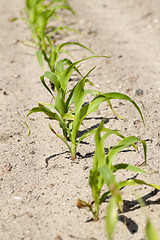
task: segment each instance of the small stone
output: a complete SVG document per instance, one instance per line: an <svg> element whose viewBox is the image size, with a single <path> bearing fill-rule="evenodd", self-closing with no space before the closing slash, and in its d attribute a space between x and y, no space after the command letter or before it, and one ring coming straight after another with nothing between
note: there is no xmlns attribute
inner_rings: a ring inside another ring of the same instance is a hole
<svg viewBox="0 0 160 240"><path fill-rule="evenodd" d="M158 23L158 19L156 17L153 21L154 23Z"/></svg>
<svg viewBox="0 0 160 240"><path fill-rule="evenodd" d="M9 94L5 91L2 93L7 96Z"/></svg>
<svg viewBox="0 0 160 240"><path fill-rule="evenodd" d="M139 156L137 160L135 162L135 166L140 166L144 164L145 163L145 159L143 157Z"/></svg>
<svg viewBox="0 0 160 240"><path fill-rule="evenodd" d="M139 119L135 119L133 123L134 123L134 125L139 123L141 121Z"/></svg>
<svg viewBox="0 0 160 240"><path fill-rule="evenodd" d="M83 170L87 170L89 167L88 166L84 166L83 169Z"/></svg>
<svg viewBox="0 0 160 240"><path fill-rule="evenodd" d="M139 96L142 95L143 95L143 90L141 89L137 89L135 92L135 94Z"/></svg>
<svg viewBox="0 0 160 240"><path fill-rule="evenodd" d="M15 78L19 78L20 76L20 74L15 74L14 76Z"/></svg>
<svg viewBox="0 0 160 240"><path fill-rule="evenodd" d="M53 239L56 240L62 240L61 236L59 235L58 235Z"/></svg>
<svg viewBox="0 0 160 240"><path fill-rule="evenodd" d="M93 27L89 29L88 34L90 34L97 33L97 29Z"/></svg>
<svg viewBox="0 0 160 240"><path fill-rule="evenodd" d="M15 195L14 200L20 200L21 198L17 196L16 197Z"/></svg>
<svg viewBox="0 0 160 240"><path fill-rule="evenodd" d="M129 77L129 80L134 81L136 81L138 78L138 76L133 75Z"/></svg>
<svg viewBox="0 0 160 240"><path fill-rule="evenodd" d="M14 40L13 40L11 44L15 44L15 45L21 41L17 39L16 39Z"/></svg>
<svg viewBox="0 0 160 240"><path fill-rule="evenodd" d="M33 218L33 217L32 213L27 211L27 215L29 218Z"/></svg>
<svg viewBox="0 0 160 240"><path fill-rule="evenodd" d="M3 170L5 172L13 170L12 169L12 165L8 162L4 165Z"/></svg>

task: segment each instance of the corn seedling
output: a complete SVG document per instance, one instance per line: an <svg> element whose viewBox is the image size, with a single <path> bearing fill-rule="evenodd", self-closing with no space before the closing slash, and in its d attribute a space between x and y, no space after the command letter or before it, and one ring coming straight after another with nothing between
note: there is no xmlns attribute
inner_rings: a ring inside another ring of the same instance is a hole
<svg viewBox="0 0 160 240"><path fill-rule="evenodd" d="M45 40L42 45L40 50L36 52L37 59L43 71L44 69L44 63L43 59L46 61L49 67L51 72L55 72L55 66L59 57L59 54L62 52L68 55L73 58L71 54L67 51L63 49L65 46L70 45L76 45L81 47L85 49L94 54L91 50L82 44L81 44L77 42L67 42L60 44L59 44L55 46L50 38L46 36ZM71 63L68 59L68 63L71 64Z"/></svg>
<svg viewBox="0 0 160 240"><path fill-rule="evenodd" d="M69 80L76 66L83 61L92 58L100 56L92 56L69 64L65 69L65 63L69 61L68 59L60 60L56 65L54 73L49 71L45 72L45 74L41 77L41 81L46 89L47 89L52 96L54 100L54 104L39 103L38 107L33 108L28 114L27 117L32 113L38 112L42 112L52 119L58 121L59 125L62 130L63 134L61 135L59 134L49 125L52 132L64 142L67 146L71 154L73 161L76 157L76 153L78 144L85 138L95 133L95 129L89 131L81 136L78 141L77 137L79 129L82 123L87 116L92 113L97 111L101 103L108 102L112 110L111 99L118 99L125 100L131 102L135 106L143 120L142 114L139 108L135 102L130 98L127 95L116 92L106 93L103 94L99 92L91 90L85 90L85 84L90 81L87 79L88 75L93 71L95 67L90 70L72 89L68 90L67 88ZM44 77L48 78L55 86L55 95L52 92L45 82ZM95 96L90 103L84 104L84 100L85 94L91 94Z"/></svg>
<svg viewBox="0 0 160 240"><path fill-rule="evenodd" d="M141 142L143 146L145 159L146 164L146 145L145 141L138 138L134 136L126 137L120 134L119 130L114 130L108 129L103 127L103 120L100 126L96 129L95 136L95 140L96 146L95 153L93 159L93 165L90 171L89 179L89 183L92 190L92 194L94 201L94 210L93 208L93 204L86 203L85 201L78 200L78 207L87 207L93 212L94 220L98 220L99 216L99 209L100 205L104 202L107 197L111 196L110 200L107 207L106 222L106 227L108 238L111 239L115 228L118 217L118 212L116 206L123 213L123 201L120 193L120 189L125 186L138 185L144 184L155 188L160 190L160 186L148 183L145 182L139 179L126 180L118 183L115 178L114 173L119 170L129 170L138 173L146 173L146 171L140 168L133 165L121 163L122 164L113 164L113 160L116 155L121 151L127 147L132 145L136 149L136 143ZM114 134L118 136L122 139L112 148L111 148L106 157L105 154L104 144L108 137ZM109 190L101 196L101 191L104 184L106 184Z"/></svg>
<svg viewBox="0 0 160 240"><path fill-rule="evenodd" d="M30 42L29 44L34 45L39 47L44 42L45 36L47 33L51 31L50 29L55 29L53 30L52 30L52 34L61 29L67 28L68 29L70 28L65 27L58 28L54 27L49 27L48 25L50 17L51 18L55 18L60 15L59 14L59 10L62 9L66 9L70 11L74 14L76 14L74 12L66 0L55 0L51 1L51 0L47 3L46 4L44 0L26 0L26 6L24 10L25 10L27 17L23 17L23 18L27 23L32 33L32 38L34 42Z"/></svg>

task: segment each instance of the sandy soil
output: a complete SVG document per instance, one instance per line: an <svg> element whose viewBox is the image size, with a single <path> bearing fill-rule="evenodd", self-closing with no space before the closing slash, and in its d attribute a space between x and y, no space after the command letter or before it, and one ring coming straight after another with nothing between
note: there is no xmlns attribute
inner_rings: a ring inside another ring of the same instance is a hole
<svg viewBox="0 0 160 240"><path fill-rule="evenodd" d="M79 198L88 201L92 200L91 193L88 182L89 169L91 168L94 149L94 138L88 139L89 145L80 144L78 151L83 155L75 163L70 160L70 156L65 146L53 136L48 127L49 120L45 119L44 115L38 114L32 115L29 120L29 124L32 131L30 136L26 138L27 130L25 124L25 118L28 111L40 101L50 102L50 97L41 84L39 78L42 72L35 58L35 50L24 45L18 40L25 41L30 39L30 31L24 22L20 20L12 23L7 20L18 15L20 10L23 6L23 1L13 0L0 1L0 92L0 151L1 155L0 166L0 239L5 240L59 240L102 240L107 239L105 232L105 212L107 201L101 206L100 215L100 220L96 222L92 221L92 214L85 209L78 209L75 202ZM81 66L84 73L96 64L96 70L91 74L90 78L94 83L97 90L105 92L110 91L119 91L127 94L136 101L142 110L145 120L146 126L144 127L136 110L129 103L116 101L112 103L119 113L126 117L125 121L117 120L112 113L108 112L108 122L106 126L123 130L125 135L135 135L147 140L148 153L147 160L147 166L141 166L151 174L143 175L139 174L138 178L160 185L160 160L159 156L160 142L160 116L159 112L160 88L160 0L147 1L135 0L83 0L79 1L70 0L70 3L77 13L76 17L66 14L63 21L69 25L81 31L81 35L73 34L64 37L62 41L72 40L83 43L99 54L112 56L110 60L98 59L89 61ZM137 187L127 187L122 190L122 196L124 200L124 214L120 214L114 237L114 240L123 239L127 240L132 239L140 240L144 239L145 217L136 200L135 194L136 190L146 203L148 212L155 226L160 234L160 193L149 187L141 186ZM119 154L115 161L136 164L143 162L143 152L140 145L139 153L132 151ZM70 50L77 60L87 55L87 52L71 46ZM117 180L127 179L136 175L129 172L119 172L116 176ZM86 122L87 126L98 124L100 120L92 119ZM106 112L103 105L98 113L105 117ZM135 94L138 89L144 90L142 95ZM55 122L51 123L59 131ZM126 216L126 225L122 215ZM59 24L63 23L59 20Z"/></svg>

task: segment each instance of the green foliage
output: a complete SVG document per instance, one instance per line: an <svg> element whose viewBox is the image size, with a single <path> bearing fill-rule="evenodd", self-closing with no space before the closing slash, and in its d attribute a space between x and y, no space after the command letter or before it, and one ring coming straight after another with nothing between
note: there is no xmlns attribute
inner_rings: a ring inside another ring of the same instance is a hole
<svg viewBox="0 0 160 240"><path fill-rule="evenodd" d="M139 108L134 101L127 96L127 95L115 92L107 93L103 94L92 90L88 91L84 88L87 82L91 83L87 79L88 75L93 71L95 67L90 70L73 88L69 90L67 89L69 80L73 71L77 70L77 65L83 61L92 58L101 56L93 56L82 59L73 63L67 59L61 60L57 62L54 72L47 71L42 77L41 75L41 80L45 88L47 89L54 99L54 104L39 103L38 107L34 108L28 113L27 117L32 113L38 112L42 112L46 114L50 118L58 121L59 125L62 130L62 134L59 134L50 126L51 131L65 143L71 153L72 160L76 158L76 152L78 144L85 138L95 133L95 129L87 132L78 139L77 138L79 129L85 118L90 114L98 110L100 104L104 102L109 102L111 106L111 99L120 99L126 100L132 103L137 109L143 121L142 113ZM55 94L52 92L45 82L44 77L49 79L55 86ZM89 93L95 96L90 103L84 104L84 96ZM113 153L108 155L109 160L107 161L113 162L109 159L112 159L113 155L116 155L117 151L115 149ZM103 142L105 139L109 134L113 134L111 130L111 132L107 132L103 138ZM119 132L112 131L117 135L122 136ZM117 146L117 149L122 149L122 146ZM134 141L130 141L130 144L134 144ZM125 148L125 139L123 144ZM67 62L67 68L65 63ZM109 131L105 129L104 131Z"/></svg>
<svg viewBox="0 0 160 240"><path fill-rule="evenodd" d="M147 222L145 230L146 238L148 240L154 240L152 239L156 240L159 240L158 234L153 224L152 223L150 218L148 216L147 218Z"/></svg>
<svg viewBox="0 0 160 240"><path fill-rule="evenodd" d="M43 59L47 62L50 69L50 71L55 72L55 66L59 57L59 54L62 52L68 55L73 58L71 54L67 51L63 49L65 46L70 45L76 45L81 47L87 50L92 53L95 53L88 48L82 44L81 44L77 42L67 42L60 44L56 45L55 47L54 42L54 41L50 40L52 39L46 36L44 40L40 50L36 52L37 59L43 71L44 71L44 66ZM70 64L72 63L68 60L67 62Z"/></svg>
<svg viewBox="0 0 160 240"><path fill-rule="evenodd" d="M34 44L39 47L40 46L44 43L44 40L47 33L54 30L55 33L56 31L56 27L48 27L49 19L52 18L58 18L56 17L60 15L59 10L66 9L70 11L74 14L76 14L75 13L69 5L67 1L68 0L55 0L51 1L51 0L47 3L43 0L26 0L26 6L24 10L25 10L27 16L22 18L27 22L27 23L30 28L32 33L32 37L34 41ZM58 27L57 31L60 29Z"/></svg>
<svg viewBox="0 0 160 240"><path fill-rule="evenodd" d="M117 207L123 213L123 202L120 191L122 187L134 185L140 185L142 184L150 186L160 190L160 186L148 183L139 179L126 180L121 182L116 181L114 173L119 170L128 170L139 173L146 173L146 171L138 167L128 164L113 164L113 160L116 155L122 150L132 145L135 149L135 143L141 142L143 146L144 151L145 161L146 163L146 142L134 136L125 137L120 134L118 130L114 130L108 129L103 127L103 120L100 126L96 129L95 136L95 140L96 146L95 153L93 159L93 165L90 171L89 179L89 183L92 190L92 194L94 201L95 208L92 207L92 212L95 220L98 220L99 216L99 207L107 197L111 196L107 209L106 222L106 228L107 234L109 239L113 239L112 238L118 217ZM110 149L107 155L105 153L104 144L108 137L114 134L118 136L122 139L114 147ZM101 191L104 184L106 184L109 190L101 196ZM87 203L86 207L89 207ZM89 210L91 208L91 204L90 206ZM150 224L148 221L148 225Z"/></svg>
<svg viewBox="0 0 160 240"><path fill-rule="evenodd" d="M37 59L43 71L45 71L44 64L44 60L48 64L50 71L46 71L40 78L43 85L51 95L54 100L54 104L43 103L41 102L28 113L27 118L33 113L37 113L41 112L48 116L49 118L58 122L62 132L61 134L57 133L49 123L50 130L59 138L64 142L71 153L72 161L76 158L77 147L82 140L89 136L94 134L96 147L93 159L93 165L89 175L89 182L92 192L94 203L88 203L79 199L77 205L79 207L87 207L93 213L94 219L97 221L99 217L99 207L107 197L110 197L107 208L106 219L106 229L109 240L111 240L115 229L118 218L118 209L123 213L123 201L120 191L122 187L138 185L144 184L160 190L160 186L148 183L139 179L134 179L117 182L114 173L119 170L129 170L138 173L146 173L146 171L138 167L128 164L121 163L119 164L113 164L113 160L118 153L127 147L132 146L136 149L136 145L138 142L142 143L144 151L145 163L146 163L146 142L134 136L124 137L118 130L114 130L104 127L104 121L102 121L98 128L88 131L78 138L78 134L80 127L87 116L92 113L97 111L101 103L106 102L109 104L110 108L118 117L123 118L116 113L113 108L111 102L112 99L119 99L131 102L139 113L144 124L144 120L140 108L131 98L124 94L117 92L102 93L89 89L85 89L87 83L93 85L87 78L90 73L96 68L94 67L84 76L82 76L77 65L90 58L99 57L94 55L90 57L82 59L72 63L68 58L58 61L60 53L64 53L72 57L70 53L63 48L68 45L77 45L93 53L91 50L82 44L75 42L67 42L55 45L55 41L51 37L57 32L65 30L76 31L66 26L57 27L55 26L49 26L49 22L50 18L56 18L60 16L60 10L67 9L73 14L76 14L69 5L67 0L52 0L48 1L42 0L26 0L26 5L25 9L26 17L23 18L31 29L33 41L28 43L39 48L36 53ZM147 240L158 240L157 232L151 222L150 218L146 214L147 223L145 231ZM120 138L119 142L106 153L104 148L106 140L112 135L116 135ZM79 73L81 78L72 89L68 89L68 83L74 70ZM45 82L46 77L55 87L55 92L52 91ZM90 94L94 97L89 103L85 104L85 94ZM101 190L104 185L108 186L108 191L101 195ZM18 18L14 18L9 21L14 21ZM30 132L27 122L26 124ZM140 204L143 205L142 201Z"/></svg>

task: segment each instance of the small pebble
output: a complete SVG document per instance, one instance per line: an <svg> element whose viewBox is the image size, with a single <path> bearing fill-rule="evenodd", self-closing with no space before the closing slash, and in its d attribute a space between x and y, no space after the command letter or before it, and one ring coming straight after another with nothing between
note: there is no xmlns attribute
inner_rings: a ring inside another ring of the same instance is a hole
<svg viewBox="0 0 160 240"><path fill-rule="evenodd" d="M5 91L2 93L7 96L9 94Z"/></svg>
<svg viewBox="0 0 160 240"><path fill-rule="evenodd" d="M83 170L87 170L89 167L88 166L84 166L83 169Z"/></svg>
<svg viewBox="0 0 160 240"><path fill-rule="evenodd" d="M5 164L3 168L4 173L5 172L13 170L12 169L12 165L8 162L6 163Z"/></svg>
<svg viewBox="0 0 160 240"><path fill-rule="evenodd" d="M59 235L58 235L53 239L56 240L62 240L61 236Z"/></svg>
<svg viewBox="0 0 160 240"><path fill-rule="evenodd" d="M153 21L154 23L158 23L158 19L156 17Z"/></svg>
<svg viewBox="0 0 160 240"><path fill-rule="evenodd" d="M141 89L137 89L135 92L135 94L139 96L142 95L143 95L143 90Z"/></svg>
<svg viewBox="0 0 160 240"><path fill-rule="evenodd" d="M27 215L29 218L33 218L33 217L32 213L27 211Z"/></svg>
<svg viewBox="0 0 160 240"><path fill-rule="evenodd" d="M89 34L97 33L97 29L93 27L89 29L91 30L88 31L88 35Z"/></svg>
<svg viewBox="0 0 160 240"><path fill-rule="evenodd" d="M14 200L20 200L21 198L17 196L18 197L14 197Z"/></svg>
<svg viewBox="0 0 160 240"><path fill-rule="evenodd" d="M20 74L15 74L14 76L15 78L19 78L20 76Z"/></svg>
<svg viewBox="0 0 160 240"><path fill-rule="evenodd" d="M17 39L16 39L12 41L11 44L15 44L15 45L21 41Z"/></svg>

